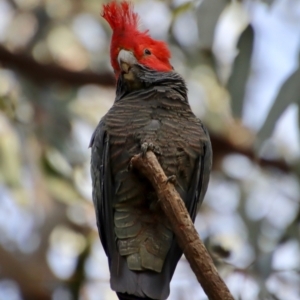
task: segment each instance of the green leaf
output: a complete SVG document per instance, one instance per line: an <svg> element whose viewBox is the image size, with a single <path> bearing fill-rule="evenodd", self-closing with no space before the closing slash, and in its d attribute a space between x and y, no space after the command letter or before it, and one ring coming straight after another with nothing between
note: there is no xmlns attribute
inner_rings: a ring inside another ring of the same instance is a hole
<svg viewBox="0 0 300 300"><path fill-rule="evenodd" d="M201 48L207 50L211 49L213 44L215 32L215 28L219 18L224 9L230 1L226 0L204 0L198 8L196 13L197 17L197 21L199 34L200 44Z"/></svg>
<svg viewBox="0 0 300 300"><path fill-rule="evenodd" d="M269 6L271 6L274 2L274 0L263 0L261 1Z"/></svg>
<svg viewBox="0 0 300 300"><path fill-rule="evenodd" d="M239 52L235 59L233 64L232 71L227 84L227 88L231 96L231 101L233 116L237 118L241 118L242 114L245 91L246 86L250 70L252 54L254 39L254 32L253 28L251 24L249 24L242 33L238 41L237 46Z"/></svg>
<svg viewBox="0 0 300 300"><path fill-rule="evenodd" d="M175 18L177 17L181 14L186 12L192 9L194 5L192 1L188 1L188 2L182 4L175 8L172 12L173 19L177 19Z"/></svg>
<svg viewBox="0 0 300 300"><path fill-rule="evenodd" d="M270 110L266 119L257 136L257 147L265 140L270 137L277 122L279 118L290 104L294 103L298 103L300 106L300 66L285 82L282 86ZM300 52L299 54L299 62L300 60Z"/></svg>
<svg viewBox="0 0 300 300"><path fill-rule="evenodd" d="M77 202L78 201L83 201L82 197L79 194L71 182L67 180L59 178L55 176L50 175L46 177L46 182L50 195L56 199L56 200L66 204L69 205Z"/></svg>

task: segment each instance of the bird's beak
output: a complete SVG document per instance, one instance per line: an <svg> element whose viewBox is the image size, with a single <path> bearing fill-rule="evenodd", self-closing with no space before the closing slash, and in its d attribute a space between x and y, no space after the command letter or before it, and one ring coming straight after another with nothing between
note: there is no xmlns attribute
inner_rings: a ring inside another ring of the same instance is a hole
<svg viewBox="0 0 300 300"><path fill-rule="evenodd" d="M118 55L118 62L122 73L124 74L128 74L132 66L133 65L137 63L137 61L135 57L131 51L121 49Z"/></svg>

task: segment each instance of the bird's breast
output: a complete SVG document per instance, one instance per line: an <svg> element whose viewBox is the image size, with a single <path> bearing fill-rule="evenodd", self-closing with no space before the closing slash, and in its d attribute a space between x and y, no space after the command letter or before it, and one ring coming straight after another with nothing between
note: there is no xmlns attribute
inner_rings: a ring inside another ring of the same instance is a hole
<svg viewBox="0 0 300 300"><path fill-rule="evenodd" d="M110 155L112 180L115 192L113 201L115 232L120 255L126 256L128 267L132 270L140 270L149 269L157 272L161 271L166 256L171 244L173 235L168 223L157 202L157 196L148 180L133 170L128 169L130 159L141 152L141 147L144 143L151 144L163 169L167 176L175 175L177 183L176 189L185 201L187 195L195 162L201 151L198 124L190 125L196 122L196 118L190 112L151 101L145 101L130 99L130 102L117 102L105 117L106 130L109 136L110 146Z"/></svg>

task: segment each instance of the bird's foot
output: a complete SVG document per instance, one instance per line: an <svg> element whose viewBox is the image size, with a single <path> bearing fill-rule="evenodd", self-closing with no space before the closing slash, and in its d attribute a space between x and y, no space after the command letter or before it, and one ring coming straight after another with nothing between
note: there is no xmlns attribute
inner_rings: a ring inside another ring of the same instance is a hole
<svg viewBox="0 0 300 300"><path fill-rule="evenodd" d="M170 182L171 183L175 185L177 184L177 180L176 175L172 175L168 177L167 178L166 183Z"/></svg>
<svg viewBox="0 0 300 300"><path fill-rule="evenodd" d="M141 151L142 157L145 157L147 151L152 151L153 147L154 147L153 143L144 142L141 146Z"/></svg>
<svg viewBox="0 0 300 300"><path fill-rule="evenodd" d="M141 146L141 153L143 158L145 156L147 151L151 151L157 155L161 155L162 154L159 147L154 145L152 142L144 142Z"/></svg>

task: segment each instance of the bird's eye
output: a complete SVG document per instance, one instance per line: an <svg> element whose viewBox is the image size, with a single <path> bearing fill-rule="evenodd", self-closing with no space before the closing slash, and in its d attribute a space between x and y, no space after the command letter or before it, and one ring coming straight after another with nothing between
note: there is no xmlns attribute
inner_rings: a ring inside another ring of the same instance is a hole
<svg viewBox="0 0 300 300"><path fill-rule="evenodd" d="M144 52L145 55L151 55L151 51L149 49L145 49Z"/></svg>

